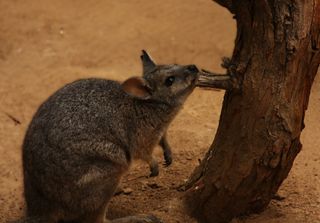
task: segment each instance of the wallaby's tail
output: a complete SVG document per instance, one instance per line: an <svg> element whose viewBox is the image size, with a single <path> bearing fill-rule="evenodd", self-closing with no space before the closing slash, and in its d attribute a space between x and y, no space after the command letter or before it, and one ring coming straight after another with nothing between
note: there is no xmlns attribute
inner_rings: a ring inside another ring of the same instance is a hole
<svg viewBox="0 0 320 223"><path fill-rule="evenodd" d="M165 223L153 215L137 215L135 216L129 216L112 220L111 223L153 223ZM48 223L47 219L39 217L30 217L29 218L25 218L15 221L11 221L6 223Z"/></svg>
<svg viewBox="0 0 320 223"><path fill-rule="evenodd" d="M158 218L153 215L137 215L135 216L131 216L115 219L110 222L115 223L142 223L140 222L149 223L163 223L163 221L162 221Z"/></svg>

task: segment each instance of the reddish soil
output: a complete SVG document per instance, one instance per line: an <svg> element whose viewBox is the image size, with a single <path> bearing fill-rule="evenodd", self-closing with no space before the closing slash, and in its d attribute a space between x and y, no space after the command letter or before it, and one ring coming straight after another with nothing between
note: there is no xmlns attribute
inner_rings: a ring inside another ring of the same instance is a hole
<svg viewBox="0 0 320 223"><path fill-rule="evenodd" d="M64 84L80 78L91 77L101 77L122 80L132 75L141 74L141 67L139 57L141 49L147 49L159 63L176 63L185 64L194 63L203 68L219 72L223 72L219 65L221 56L229 56L232 52L235 33L235 23L227 11L209 0L175 0L149 1L145 0L125 1L104 1L22 0L0 0L0 157L0 222L16 219L23 215L24 208L21 166L21 145L27 126L40 103ZM206 91L197 89L189 99L184 108L169 129L169 139L174 151L174 163L168 168L162 167L157 178L147 178L149 171L145 163L137 163L123 180L123 188L133 190L130 194L116 196L111 202L108 214L110 218L136 213L154 213L168 223L181 222L195 222L183 213L179 198L182 194L175 189L186 180L211 143L218 123L223 95L223 91ZM260 214L242 219L235 219L232 223L297 223L306 222L311 223L320 222L320 127L319 123L320 105L320 81L318 76L314 84L306 117L306 127L302 134L303 149L297 158L289 176L278 193L286 198L281 201L272 201L266 211ZM155 149L159 162L163 162L160 149Z"/></svg>

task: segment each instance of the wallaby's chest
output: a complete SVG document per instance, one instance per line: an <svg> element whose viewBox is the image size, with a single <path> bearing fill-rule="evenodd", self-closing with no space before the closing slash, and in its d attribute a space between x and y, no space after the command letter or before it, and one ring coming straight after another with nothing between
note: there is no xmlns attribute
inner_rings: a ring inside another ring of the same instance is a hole
<svg viewBox="0 0 320 223"><path fill-rule="evenodd" d="M165 131L165 127L160 128L162 129L150 129L147 131L142 131L138 133L137 134L135 146L134 151L134 157L137 159L145 159L145 157L149 157L152 155L154 148L158 145L161 138Z"/></svg>

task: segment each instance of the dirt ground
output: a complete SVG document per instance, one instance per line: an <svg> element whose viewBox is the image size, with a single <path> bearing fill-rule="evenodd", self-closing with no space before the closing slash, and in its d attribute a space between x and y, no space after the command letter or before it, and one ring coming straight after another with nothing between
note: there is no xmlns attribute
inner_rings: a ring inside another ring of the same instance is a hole
<svg viewBox="0 0 320 223"><path fill-rule="evenodd" d="M158 63L177 63L184 64L195 63L200 67L219 72L224 72L220 67L220 57L231 55L235 33L235 24L228 12L209 0L170 0L152 1L144 0L124 1L99 0L89 1L83 0L57 1L43 0L0 0L0 162L0 222L16 219L23 215L24 208L21 166L21 145L27 126L40 103L64 84L80 78L91 77L101 77L122 80L132 75L139 75L142 71L139 57L141 49L147 49ZM110 218L136 213L154 213L168 223L183 222L189 223L196 222L183 213L179 198L182 194L175 189L186 180L211 143L219 120L223 91L206 91L197 89L189 99L181 112L169 129L169 139L174 151L174 163L168 168L161 167L159 176L155 178L147 178L149 171L146 164L138 163L133 166L131 171L123 180L123 187L130 193L117 196L111 202L108 214ZM320 80L319 75L314 84L306 117L306 127L302 134L303 150L299 155L289 176L278 193L286 198L282 201L272 201L266 211L258 215L233 220L234 223L283 223L320 222L320 127L319 123L320 105ZM159 162L163 162L160 149L156 149L156 155Z"/></svg>

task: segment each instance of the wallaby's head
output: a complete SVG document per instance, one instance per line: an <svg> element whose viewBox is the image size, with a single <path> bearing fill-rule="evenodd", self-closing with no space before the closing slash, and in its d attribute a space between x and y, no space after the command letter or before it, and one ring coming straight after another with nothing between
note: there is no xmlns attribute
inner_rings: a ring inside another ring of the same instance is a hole
<svg viewBox="0 0 320 223"><path fill-rule="evenodd" d="M141 58L143 66L143 77L134 77L127 79L122 85L124 90L131 95L135 97L139 98L143 100L154 100L165 103L170 104L182 104L193 90L197 81L199 72L198 68L194 65L179 65L175 64L169 65L157 65L151 58L144 49L142 52Z"/></svg>

